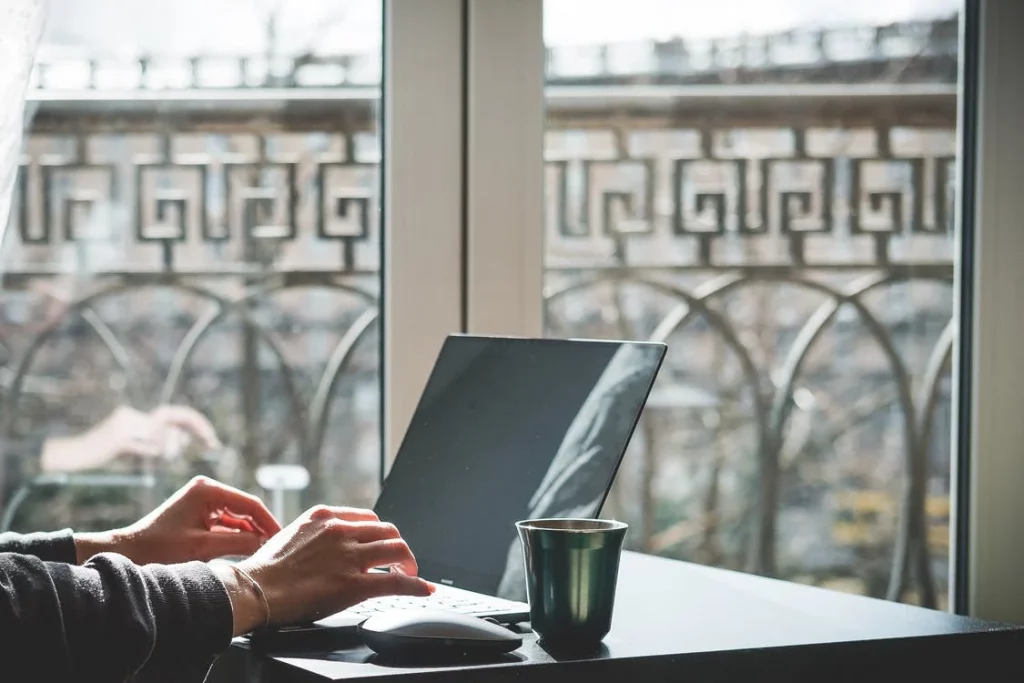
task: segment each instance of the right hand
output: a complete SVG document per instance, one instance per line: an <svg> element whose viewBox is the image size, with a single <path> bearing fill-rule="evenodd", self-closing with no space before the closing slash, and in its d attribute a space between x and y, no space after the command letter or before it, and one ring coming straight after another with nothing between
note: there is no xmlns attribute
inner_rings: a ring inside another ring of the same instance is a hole
<svg viewBox="0 0 1024 683"><path fill-rule="evenodd" d="M373 511L348 508L317 506L306 512L267 541L255 554L238 564L238 568L249 574L263 589L269 608L269 626L282 625L312 621L345 609L370 598L391 595L428 596L435 590L433 585L417 577L417 566L413 554L395 526L381 522ZM257 594L228 567L219 567L217 571L227 588L232 601L235 635L246 633L264 623L267 616ZM376 567L393 567L390 573L368 572Z"/></svg>

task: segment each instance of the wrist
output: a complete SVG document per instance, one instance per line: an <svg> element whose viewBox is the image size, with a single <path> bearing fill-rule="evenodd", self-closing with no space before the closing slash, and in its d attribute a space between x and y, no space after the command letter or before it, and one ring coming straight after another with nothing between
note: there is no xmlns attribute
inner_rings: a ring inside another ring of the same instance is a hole
<svg viewBox="0 0 1024 683"><path fill-rule="evenodd" d="M263 599L251 584L240 576L231 564L222 562L210 563L212 570L224 586L230 600L233 617L233 636L244 635L265 624L268 617Z"/></svg>
<svg viewBox="0 0 1024 683"><path fill-rule="evenodd" d="M118 552L119 541L116 532L110 531L106 532L96 532L74 533L73 538L76 554L76 563L82 564L95 555L106 552Z"/></svg>

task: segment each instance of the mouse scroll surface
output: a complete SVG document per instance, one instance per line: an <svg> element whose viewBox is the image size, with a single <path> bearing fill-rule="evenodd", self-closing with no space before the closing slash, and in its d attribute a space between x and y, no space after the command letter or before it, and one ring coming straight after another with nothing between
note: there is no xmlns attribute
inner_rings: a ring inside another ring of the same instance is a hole
<svg viewBox="0 0 1024 683"><path fill-rule="evenodd" d="M521 636L499 625L477 618L450 612L430 610L397 610L373 615L362 623L359 630L366 645L379 654L393 656L455 653L476 654L501 654L511 652L522 645Z"/></svg>

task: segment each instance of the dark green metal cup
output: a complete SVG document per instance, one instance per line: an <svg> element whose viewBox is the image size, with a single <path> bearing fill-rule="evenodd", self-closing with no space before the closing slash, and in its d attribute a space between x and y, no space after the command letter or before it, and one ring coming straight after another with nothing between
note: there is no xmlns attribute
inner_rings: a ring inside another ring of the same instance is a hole
<svg viewBox="0 0 1024 683"><path fill-rule="evenodd" d="M523 550L531 625L544 645L573 649L597 646L610 630L621 550L628 525L617 521L585 519L538 519L518 522L516 526Z"/></svg>

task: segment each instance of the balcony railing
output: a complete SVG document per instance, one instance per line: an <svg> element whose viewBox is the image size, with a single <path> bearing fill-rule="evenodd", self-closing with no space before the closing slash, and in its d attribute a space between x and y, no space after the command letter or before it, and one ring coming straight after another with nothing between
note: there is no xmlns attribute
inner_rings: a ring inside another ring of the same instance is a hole
<svg viewBox="0 0 1024 683"><path fill-rule="evenodd" d="M557 335L647 338L669 341L670 355L608 505L635 526L634 547L823 584L855 577L865 592L938 605L947 564L950 356L955 334L952 299L956 78L940 65L956 58L948 22L850 31L852 63L931 59L915 81L778 84L771 59L788 43L812 46L800 69L837 54L838 34L760 38L740 48L711 50L720 67L757 52L772 78L733 83L614 79L610 47L589 86L558 70L561 57L550 53L546 179L547 331ZM189 402L209 414L240 457L239 479L251 486L260 463L298 462L312 473L306 497L371 503L379 478L377 321L380 267L375 83L304 87L297 77L267 88L202 88L195 78L180 91L103 90L95 73L84 90L34 91L35 114L19 183L2 309L2 435L14 444L53 428L88 424L119 403ZM675 58L694 49L661 45L635 74L685 74ZM9 469L6 491L21 475Z"/></svg>
<svg viewBox="0 0 1024 683"><path fill-rule="evenodd" d="M697 84L747 84L767 82L818 83L955 81L959 30L957 17L937 20L901 22L887 25L793 30L772 34L695 39L654 40L548 47L546 57L546 78L553 85L645 83ZM179 56L142 54L132 59L43 53L33 75L33 86L42 90L156 90L355 87L380 85L381 61L376 53L332 55L300 54L268 58L249 55L199 54L183 60Z"/></svg>

